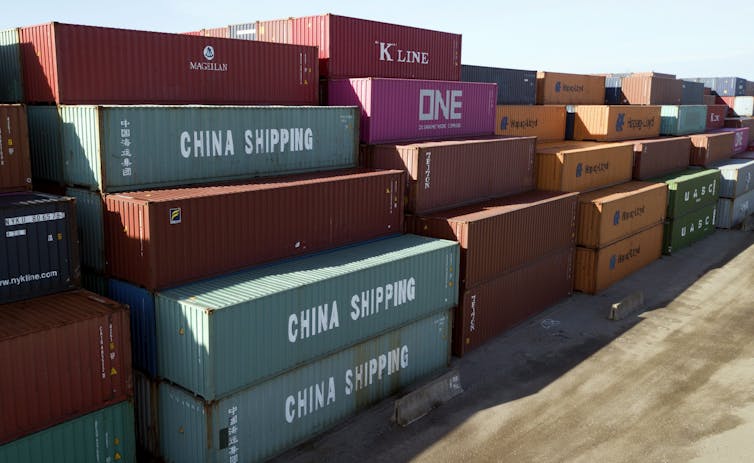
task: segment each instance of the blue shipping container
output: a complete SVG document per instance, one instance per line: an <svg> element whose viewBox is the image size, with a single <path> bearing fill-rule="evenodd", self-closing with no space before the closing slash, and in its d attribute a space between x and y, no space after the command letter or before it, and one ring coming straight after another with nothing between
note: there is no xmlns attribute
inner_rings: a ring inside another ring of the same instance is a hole
<svg viewBox="0 0 754 463"><path fill-rule="evenodd" d="M115 279L110 279L108 287L109 291L109 297L114 300L129 305L130 311L132 344L132 360L133 366L147 373L153 378L157 376L157 350L155 308L153 294L143 288Z"/></svg>

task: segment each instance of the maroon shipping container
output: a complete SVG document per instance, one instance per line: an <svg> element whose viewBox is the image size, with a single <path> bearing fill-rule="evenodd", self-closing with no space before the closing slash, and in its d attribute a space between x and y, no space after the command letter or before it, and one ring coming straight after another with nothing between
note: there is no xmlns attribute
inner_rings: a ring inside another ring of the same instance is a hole
<svg viewBox="0 0 754 463"><path fill-rule="evenodd" d="M323 15L257 22L257 40L317 46L319 50L320 75L324 78L381 77L460 81L461 57L461 35L329 14Z"/></svg>
<svg viewBox="0 0 754 463"><path fill-rule="evenodd" d="M748 137L748 141L747 145L750 146L754 145L754 117L743 117L739 118L726 118L724 122L725 127L736 128L740 128L745 127L749 128Z"/></svg>
<svg viewBox="0 0 754 463"><path fill-rule="evenodd" d="M0 192L19 191L31 189L31 167L29 145L27 116L25 106L13 104L0 105Z"/></svg>
<svg viewBox="0 0 754 463"><path fill-rule="evenodd" d="M135 283L151 290L169 287L267 262L328 249L401 232L403 223L403 173L399 171L381 171L346 170L334 172L271 178L248 184L125 193L106 196L105 243L108 273L114 277Z"/></svg>
<svg viewBox="0 0 754 463"><path fill-rule="evenodd" d="M675 79L675 76L669 77L660 77L660 74L648 73L640 73L625 77L621 81L621 90L625 96L628 104L657 105L681 105L682 81Z"/></svg>
<svg viewBox="0 0 754 463"><path fill-rule="evenodd" d="M533 191L424 216L407 215L407 230L411 233L460 242L461 254L459 279L462 287L467 289L501 275L553 251L574 245L578 193Z"/></svg>
<svg viewBox="0 0 754 463"><path fill-rule="evenodd" d="M729 132L734 134L733 145L733 154L738 154L747 150L749 139L749 127L743 127L733 128L729 127L712 131L707 133L722 133Z"/></svg>
<svg viewBox="0 0 754 463"><path fill-rule="evenodd" d="M482 284L466 290L461 295L459 307L456 311L453 327L453 354L460 357L506 330L566 298L573 292L573 269L574 247L568 247L551 253L528 263L524 266Z"/></svg>
<svg viewBox="0 0 754 463"><path fill-rule="evenodd" d="M717 161L730 158L733 154L735 137L735 134L731 132L712 132L708 133L692 135L690 136L692 144L690 160L689 164L691 165L708 167Z"/></svg>
<svg viewBox="0 0 754 463"><path fill-rule="evenodd" d="M32 103L83 104L266 104L313 105L318 103L318 84L317 51L314 47L265 43L252 41L52 23L20 29L25 93L26 101Z"/></svg>
<svg viewBox="0 0 754 463"><path fill-rule="evenodd" d="M714 105L707 105L707 121L706 130L712 130L722 128L724 127L724 123L729 109L727 105L721 104L716 104Z"/></svg>
<svg viewBox="0 0 754 463"><path fill-rule="evenodd" d="M0 308L0 372L0 408L2 415L0 422L0 444L127 399L132 396L132 384L129 312L125 306L84 290L76 290L3 305Z"/></svg>
<svg viewBox="0 0 754 463"><path fill-rule="evenodd" d="M531 190L535 187L534 178L535 137L492 137L477 139L417 143L404 145L362 145L362 161L369 167L380 169L397 169L406 171L406 212L423 213L453 207Z"/></svg>
<svg viewBox="0 0 754 463"><path fill-rule="evenodd" d="M645 180L685 170L689 164L691 141L689 137L664 137L654 139L638 140L634 142L634 156L633 179L640 180Z"/></svg>

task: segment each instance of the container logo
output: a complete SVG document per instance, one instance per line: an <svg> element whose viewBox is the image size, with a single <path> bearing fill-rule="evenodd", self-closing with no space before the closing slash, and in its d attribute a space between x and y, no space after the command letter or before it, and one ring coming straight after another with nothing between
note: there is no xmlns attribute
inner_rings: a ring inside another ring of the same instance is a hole
<svg viewBox="0 0 754 463"><path fill-rule="evenodd" d="M555 92L558 93L561 91L561 82L559 81L558 80L555 84Z"/></svg>
<svg viewBox="0 0 754 463"><path fill-rule="evenodd" d="M189 61L189 69L195 71L207 71L226 72L228 69L228 63L218 63L213 61L216 57L216 53L213 46L207 45L202 49L202 54L205 61Z"/></svg>
<svg viewBox="0 0 754 463"><path fill-rule="evenodd" d="M174 224L180 224L182 220L181 208L170 208L169 211L169 221L171 225Z"/></svg>
<svg viewBox="0 0 754 463"><path fill-rule="evenodd" d="M621 132L625 123L625 113L619 113L617 117L616 123L615 127L617 132Z"/></svg>
<svg viewBox="0 0 754 463"><path fill-rule="evenodd" d="M501 120L500 127L501 130L507 130L508 122L509 119L508 116L504 116Z"/></svg>
<svg viewBox="0 0 754 463"><path fill-rule="evenodd" d="M582 173L583 167L582 163L578 163L576 167L576 178L581 177Z"/></svg>
<svg viewBox="0 0 754 463"><path fill-rule="evenodd" d="M616 255L612 255L610 259L609 266L610 270L613 270L615 267L617 258Z"/></svg>
<svg viewBox="0 0 754 463"><path fill-rule="evenodd" d="M214 59L215 55L214 49L212 46L208 45L203 49L203 54L206 60L211 61Z"/></svg>
<svg viewBox="0 0 754 463"><path fill-rule="evenodd" d="M620 211L616 211L613 218L613 224L617 226L620 222L620 218L621 214Z"/></svg>
<svg viewBox="0 0 754 463"><path fill-rule="evenodd" d="M425 65L429 64L429 53L420 51L409 50L405 50L397 48L390 50L398 44L385 42L376 41L374 42L379 48L379 60L381 61L417 64L421 64Z"/></svg>

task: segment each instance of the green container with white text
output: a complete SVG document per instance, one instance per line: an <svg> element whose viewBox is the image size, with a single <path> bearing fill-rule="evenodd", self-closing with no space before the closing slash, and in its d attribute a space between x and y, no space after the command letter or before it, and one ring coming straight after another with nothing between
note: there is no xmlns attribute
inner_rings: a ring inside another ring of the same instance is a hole
<svg viewBox="0 0 754 463"><path fill-rule="evenodd" d="M682 172L651 180L652 181L665 182L668 186L668 201L667 218L671 219L682 216L710 204L717 204L721 182L721 175L719 169L704 169L692 168Z"/></svg>
<svg viewBox="0 0 754 463"><path fill-rule="evenodd" d="M665 222L663 234L663 253L668 255L692 244L714 233L716 226L718 203L711 203L703 206L696 210L684 215Z"/></svg>

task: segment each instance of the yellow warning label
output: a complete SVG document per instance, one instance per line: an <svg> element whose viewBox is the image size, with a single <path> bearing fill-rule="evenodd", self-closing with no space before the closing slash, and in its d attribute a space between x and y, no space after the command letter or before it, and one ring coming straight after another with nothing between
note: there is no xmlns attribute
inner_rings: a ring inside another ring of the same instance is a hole
<svg viewBox="0 0 754 463"><path fill-rule="evenodd" d="M8 146L13 146L13 142L12 138L8 138L7 141L8 139Z"/></svg>
<svg viewBox="0 0 754 463"><path fill-rule="evenodd" d="M113 376L118 374L116 369L113 366L110 371L110 375Z"/></svg>
<svg viewBox="0 0 754 463"><path fill-rule="evenodd" d="M114 439L114 445L119 445L120 443L119 439L120 438L116 437Z"/></svg>
<svg viewBox="0 0 754 463"><path fill-rule="evenodd" d="M113 351L115 350L115 344L114 342L110 342L110 350Z"/></svg>
<svg viewBox="0 0 754 463"><path fill-rule="evenodd" d="M114 460L117 461L121 460L122 458L120 453L116 452L114 456Z"/></svg>

